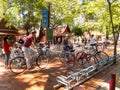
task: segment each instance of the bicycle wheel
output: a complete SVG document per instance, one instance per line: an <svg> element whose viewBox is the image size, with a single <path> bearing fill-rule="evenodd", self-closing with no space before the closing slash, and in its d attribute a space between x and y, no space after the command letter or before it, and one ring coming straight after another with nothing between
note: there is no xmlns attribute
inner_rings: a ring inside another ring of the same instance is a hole
<svg viewBox="0 0 120 90"><path fill-rule="evenodd" d="M16 73L14 74L19 74L24 72L26 68L26 60L22 57L17 57L13 59L10 61L10 68L11 72Z"/></svg>
<svg viewBox="0 0 120 90"><path fill-rule="evenodd" d="M36 60L36 64L39 68L43 69L46 68L49 62L47 56L45 55L39 55L37 59Z"/></svg>
<svg viewBox="0 0 120 90"><path fill-rule="evenodd" d="M100 60L104 60L108 61L109 60L109 56L107 55L108 54L102 51L100 51L95 54L98 61L99 63Z"/></svg>
<svg viewBox="0 0 120 90"><path fill-rule="evenodd" d="M97 58L93 55L92 54L88 54L87 56L88 60L87 60L90 64L91 65L99 63L98 62Z"/></svg>
<svg viewBox="0 0 120 90"><path fill-rule="evenodd" d="M74 56L73 57L72 53L68 53L70 54L63 52L59 55L59 56L61 63L62 63L67 67L73 67L75 65Z"/></svg>

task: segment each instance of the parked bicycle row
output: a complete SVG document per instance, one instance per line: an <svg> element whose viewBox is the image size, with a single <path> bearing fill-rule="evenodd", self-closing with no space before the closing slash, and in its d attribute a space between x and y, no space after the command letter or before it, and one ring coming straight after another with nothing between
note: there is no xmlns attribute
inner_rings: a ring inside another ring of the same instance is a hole
<svg viewBox="0 0 120 90"><path fill-rule="evenodd" d="M107 59L110 57L103 51L99 51L98 49L98 45L84 46L75 46L72 44L68 44L67 38L66 41L65 39L62 45L52 46L51 46L48 44L44 45L43 43L38 43L40 44L33 43L33 45L34 46L30 47L32 43L34 41L33 37L36 32L33 32L27 39L23 45L19 44L20 43L15 43L14 48L12 48L10 56L9 64L10 70L14 73L21 73L25 71L25 70L30 68L31 66L32 68L32 64L36 64L40 69L46 68L50 61L49 59L51 59L55 57L58 57L60 62L66 66L67 67L83 67L81 68L87 67L92 64L100 62L98 61L100 60ZM8 44L7 37L5 43ZM5 60L7 63L8 64L8 60ZM11 46L10 44L9 47ZM7 49L9 49L8 47Z"/></svg>
<svg viewBox="0 0 120 90"><path fill-rule="evenodd" d="M38 67L42 69L47 67L47 66L50 61L48 58L52 58L51 59L55 57L58 57L60 62L66 66L67 67L82 67L82 68L90 66L91 64L99 62L99 60L106 59L110 58L109 57L106 53L102 51L98 51L98 50L93 48L89 46L81 47L77 46L70 49L69 50L61 49L61 51L58 51L58 53L54 52L53 53L53 49L51 46L51 48L47 46L42 46L44 47L38 48L30 49L30 51L29 51L31 54L32 58L30 63L32 64L34 61ZM25 71L27 67L26 64L26 62L23 51L20 48L16 47L17 48L13 48L11 52L11 58L10 63L9 67L10 65L10 70L14 73L21 73ZM55 50L57 51L57 49ZM75 48L77 49L74 49Z"/></svg>

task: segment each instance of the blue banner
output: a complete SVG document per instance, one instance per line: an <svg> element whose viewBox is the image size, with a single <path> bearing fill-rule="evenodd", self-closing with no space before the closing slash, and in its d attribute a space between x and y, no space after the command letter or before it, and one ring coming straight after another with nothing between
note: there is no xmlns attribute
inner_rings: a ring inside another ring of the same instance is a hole
<svg viewBox="0 0 120 90"><path fill-rule="evenodd" d="M47 8L43 8L42 11L42 27L44 28L48 28L48 9Z"/></svg>

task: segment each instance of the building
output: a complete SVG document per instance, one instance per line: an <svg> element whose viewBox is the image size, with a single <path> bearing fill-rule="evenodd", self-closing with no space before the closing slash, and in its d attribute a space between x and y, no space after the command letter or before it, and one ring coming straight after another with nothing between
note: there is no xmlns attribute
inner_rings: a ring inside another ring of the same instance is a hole
<svg viewBox="0 0 120 90"><path fill-rule="evenodd" d="M9 26L9 27L6 26L7 22L7 20L6 22L3 18L0 22L0 39L1 39L5 36L9 36L12 42L14 42L16 40L15 36L19 36L20 34L17 29L13 26Z"/></svg>
<svg viewBox="0 0 120 90"><path fill-rule="evenodd" d="M71 33L70 29L68 25L64 26L58 26L53 32L53 40L55 43L58 42L62 42L63 41L65 37L71 37L72 35L72 31Z"/></svg>
<svg viewBox="0 0 120 90"><path fill-rule="evenodd" d="M7 22L7 20L6 22L3 18L0 22L0 36L4 35L2 36L7 35L21 35L17 32L19 31L13 26L8 27L6 26Z"/></svg>

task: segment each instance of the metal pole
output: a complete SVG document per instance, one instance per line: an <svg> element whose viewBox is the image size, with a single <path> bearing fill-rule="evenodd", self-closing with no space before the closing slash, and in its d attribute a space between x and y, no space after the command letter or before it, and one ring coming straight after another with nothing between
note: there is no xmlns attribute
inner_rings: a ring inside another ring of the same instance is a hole
<svg viewBox="0 0 120 90"><path fill-rule="evenodd" d="M50 2L47 2L48 8L48 27L46 29L46 41L48 41L48 36L47 33L48 35L48 30L50 26Z"/></svg>
<svg viewBox="0 0 120 90"><path fill-rule="evenodd" d="M49 1L48 3L48 28L50 28L50 7L51 3Z"/></svg>
<svg viewBox="0 0 120 90"><path fill-rule="evenodd" d="M115 90L115 83L116 85L115 81L116 75L115 74L111 74L110 76L109 83L110 87L109 85L109 90Z"/></svg>
<svg viewBox="0 0 120 90"><path fill-rule="evenodd" d="M47 33L48 35L48 31L50 28L50 7L51 3L49 1L48 3L48 26L46 34ZM47 39L48 43L50 44L49 40L48 42L48 37Z"/></svg>

